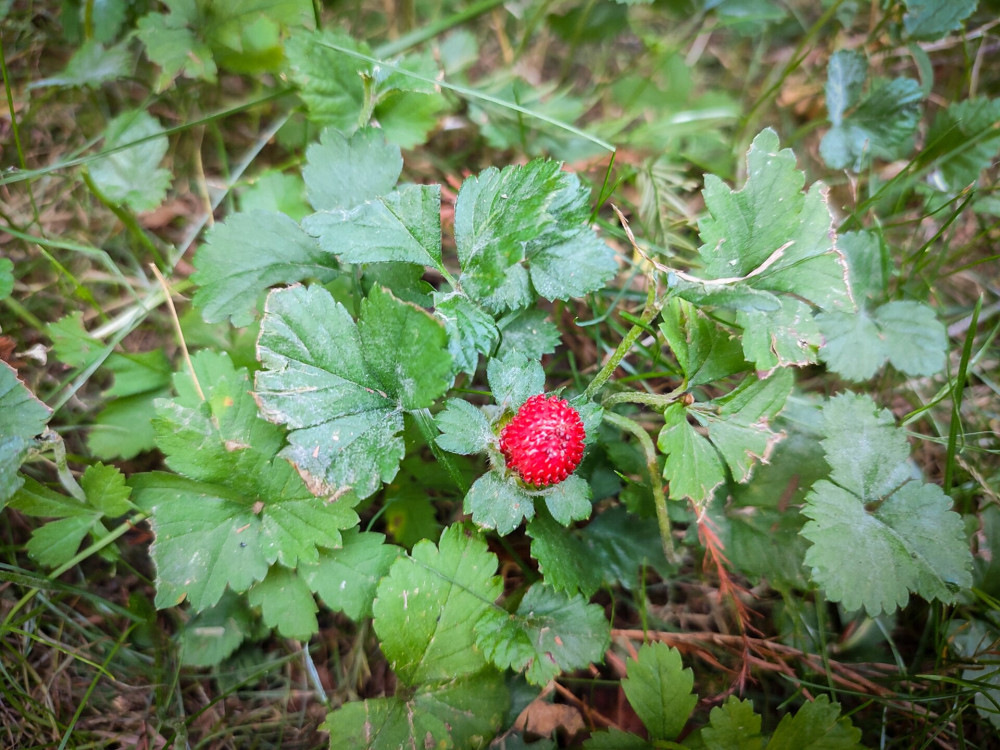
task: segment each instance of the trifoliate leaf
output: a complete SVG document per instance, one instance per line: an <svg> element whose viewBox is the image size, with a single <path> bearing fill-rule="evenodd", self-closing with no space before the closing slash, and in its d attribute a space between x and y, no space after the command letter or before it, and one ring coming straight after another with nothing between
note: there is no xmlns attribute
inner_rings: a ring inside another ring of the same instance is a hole
<svg viewBox="0 0 1000 750"><path fill-rule="evenodd" d="M484 311L461 292L452 292L445 294L434 292L434 314L443 321L448 334L449 350L457 370L473 376L477 368L480 354L487 355L491 354L499 337L497 326L492 316ZM540 359L540 353L536 359Z"/></svg>
<svg viewBox="0 0 1000 750"><path fill-rule="evenodd" d="M362 532L353 529L343 532L342 547L335 549L325 549L320 551L318 563L299 566L299 575L330 609L342 612L355 622L371 616L371 609L378 583L388 572L391 565L402 551L399 547L384 543L384 535Z"/></svg>
<svg viewBox="0 0 1000 750"><path fill-rule="evenodd" d="M463 290L489 310L496 312L527 307L532 300L530 282L538 293L549 299L565 299L599 289L616 271L613 251L582 225L588 214L589 192L574 175L562 171L559 162L534 160L523 166L509 166L500 171L490 168L462 183L455 209L455 238L462 274L460 280Z"/></svg>
<svg viewBox="0 0 1000 750"><path fill-rule="evenodd" d="M15 370L4 362L0 362L0 510L6 502L23 484L23 479L18 476L18 471L33 443L33 439L44 431L51 412L47 406L33 396L18 378Z"/></svg>
<svg viewBox="0 0 1000 750"><path fill-rule="evenodd" d="M643 644L638 650L637 659L628 661L626 678L622 680L622 688L629 702L647 729L651 738L665 740L675 739L685 725L699 698L692 691L694 679L692 669L683 667L680 651L663 643Z"/></svg>
<svg viewBox="0 0 1000 750"><path fill-rule="evenodd" d="M958 192L978 179L982 170L990 164L1000 149L1000 132L995 125L1000 121L1000 99L984 99L980 98L954 102L937 114L928 132L922 159L936 162L937 171L932 180L932 184L948 192Z"/></svg>
<svg viewBox="0 0 1000 750"><path fill-rule="evenodd" d="M442 434L437 437L436 441L441 448L450 452L462 455L484 452L488 446L496 442L496 437L487 419L481 410L463 399L453 398L446 401L446 408L435 417L435 421Z"/></svg>
<svg viewBox="0 0 1000 750"><path fill-rule="evenodd" d="M306 151L306 164L302 170L309 201L317 212L351 208L389 193L393 190L401 172L403 163L399 146L388 142L380 129L363 128L346 137L333 128L326 128L320 135L318 143L311 144Z"/></svg>
<svg viewBox="0 0 1000 750"><path fill-rule="evenodd" d="M503 358L492 357L487 364L487 379L496 403L505 411L515 411L531 396L542 393L544 389L545 373L538 360L529 360L525 355L518 352L512 352Z"/></svg>
<svg viewBox="0 0 1000 750"><path fill-rule="evenodd" d="M820 695L816 700L805 704L794 715L786 714L779 723L766 747L766 750L861 750L861 731L853 726L849 718L840 716L840 705L829 701L828 696Z"/></svg>
<svg viewBox="0 0 1000 750"><path fill-rule="evenodd" d="M295 286L272 292L267 301L257 350L264 369L256 374L256 395L265 418L289 426L288 446L280 453L292 462L317 493L336 494L351 489L360 497L366 497L395 476L405 450L401 436L403 408L425 407L448 388L450 367L443 328L422 310L397 300L385 291L375 291L362 305L361 323L356 325L344 307L322 288Z"/></svg>
<svg viewBox="0 0 1000 750"><path fill-rule="evenodd" d="M744 358L739 338L725 329L688 301L676 296L670 298L661 315L660 331L675 357L689 387L715 382L744 369L748 366Z"/></svg>
<svg viewBox="0 0 1000 750"><path fill-rule="evenodd" d="M709 718L709 725L703 728L700 735L707 750L760 750L763 742L761 734L761 716L755 713L751 701L739 699L731 694L723 704L712 709Z"/></svg>
<svg viewBox="0 0 1000 750"><path fill-rule="evenodd" d="M264 622L284 637L306 641L319 630L316 615L318 609L309 587L295 571L280 565L276 565L271 567L266 577L247 591L247 598L250 606L260 608Z"/></svg>
<svg viewBox="0 0 1000 750"><path fill-rule="evenodd" d="M744 329L743 346L745 358L766 373L780 366L813 363L820 338L812 320L812 306L823 310L853 307L847 276L847 265L835 245L833 225L824 187L818 185L803 193L804 174L796 169L795 155L788 149L780 149L776 133L767 128L755 138L747 155L747 182L736 192L712 174L706 177L704 197L710 215L701 221L701 257L710 280L677 277L677 293L700 304L720 304L738 309L737 321ZM768 304L748 304L747 291L762 297ZM727 302L725 295L716 301L712 291L738 295L735 302Z"/></svg>
<svg viewBox="0 0 1000 750"><path fill-rule="evenodd" d="M827 92L830 121L833 126L820 142L820 153L827 165L835 169L848 168L858 172L873 157L888 159L897 158L912 147L912 136L918 122L923 95L918 81L906 78L888 80L876 79L865 96L862 90L867 71L867 61L861 53L841 49L832 56L828 70Z"/></svg>
<svg viewBox="0 0 1000 750"><path fill-rule="evenodd" d="M306 232L315 237L325 250L350 263L397 262L413 263L443 269L441 258L440 185L404 185L398 189L357 204L350 208L319 211L305 218L302 225Z"/></svg>
<svg viewBox="0 0 1000 750"><path fill-rule="evenodd" d="M291 283L312 278L325 282L335 277L338 266L336 259L324 250L291 219L280 212L255 212L234 214L215 226L207 233L205 242L196 253L193 261L196 271L191 278L199 287L192 300L199 307L206 322L218 322L229 318L236 327L247 326L255 320L255 306L259 297L267 288L280 283Z"/></svg>
<svg viewBox="0 0 1000 750"><path fill-rule="evenodd" d="M574 670L602 660L610 635L610 626L601 607L589 604L579 595L570 597L537 582L525 594L516 612L511 614L495 609L487 610L476 625L476 643L488 659L499 667L523 671L528 682L543 686L562 672Z"/></svg>
<svg viewBox="0 0 1000 750"><path fill-rule="evenodd" d="M520 525L522 519L531 519L534 515L534 502L532 496L519 488L515 482L494 471L490 471L475 481L464 499L463 508L464 512L471 514L473 521L484 528L494 529L501 536L509 534Z"/></svg>
<svg viewBox="0 0 1000 750"><path fill-rule="evenodd" d="M903 25L909 37L916 40L936 40L959 28L963 22L976 10L979 0L905 0L906 12L903 17Z"/></svg>
<svg viewBox="0 0 1000 750"><path fill-rule="evenodd" d="M467 748L480 747L499 730L510 701L508 690L501 675L494 670L488 669L470 676L460 676L453 680L421 686L408 701L393 697L348 702L329 714L321 728L330 733L330 748L367 748L371 750L393 750L422 747L427 743L436 748Z"/></svg>
<svg viewBox="0 0 1000 750"><path fill-rule="evenodd" d="M127 76L132 69L132 55L127 48L127 44L123 43L107 48L95 40L89 39L76 50L61 73L54 76L40 79L29 83L28 89L58 86L99 88L103 83Z"/></svg>
<svg viewBox="0 0 1000 750"><path fill-rule="evenodd" d="M127 205L137 211L146 211L154 209L162 202L171 180L171 171L158 166L168 150L168 141L158 120L143 110L137 110L119 115L108 124L104 132L104 152L110 152L90 165L90 175L94 183L109 200ZM132 143L136 144L125 148L119 148Z"/></svg>
<svg viewBox="0 0 1000 750"><path fill-rule="evenodd" d="M824 587L829 598L852 610L864 607L869 614L889 613L906 604L911 591L927 599L954 600L959 589L971 585L971 558L961 517L950 509L951 501L937 486L914 480L906 462L910 450L888 411L876 411L873 403L864 396L844 395L831 400L823 410L828 437L822 442L833 480L814 483L802 512L810 519L801 532L813 544L804 557L815 581Z"/></svg>
<svg viewBox="0 0 1000 750"><path fill-rule="evenodd" d="M555 521L545 509L540 509L537 516L527 525L527 532L531 539L531 556L538 561L539 568L548 586L571 595L578 592L589 599L601 585L603 568L598 564L581 565L580 560L591 559L589 550L577 536Z"/></svg>
<svg viewBox="0 0 1000 750"><path fill-rule="evenodd" d="M544 498L546 506L554 519L563 526L567 526L573 522L589 518L593 508L591 500L592 494L589 483L578 475L574 474L540 494Z"/></svg>
<svg viewBox="0 0 1000 750"><path fill-rule="evenodd" d="M437 547L427 539L415 545L410 556L399 558L379 585L373 606L375 630L379 637L382 650L400 681L408 685L450 680L480 671L487 663L476 642L473 626L492 605L503 590L501 579L495 575L498 562L481 539L467 536L461 526L455 525L445 530Z"/></svg>
<svg viewBox="0 0 1000 750"><path fill-rule="evenodd" d="M819 354L833 371L850 380L860 381L870 379L888 360L897 369L908 375L932 375L943 369L947 344L947 332L932 308L919 302L909 301L892 301L878 308L871 314L863 310L853 314L834 312L818 314L817 321L826 341Z"/></svg>

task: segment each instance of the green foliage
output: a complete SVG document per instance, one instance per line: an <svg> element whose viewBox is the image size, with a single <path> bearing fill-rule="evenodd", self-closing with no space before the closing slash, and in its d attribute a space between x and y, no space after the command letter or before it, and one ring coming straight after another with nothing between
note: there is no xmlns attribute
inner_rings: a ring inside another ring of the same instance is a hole
<svg viewBox="0 0 1000 750"><path fill-rule="evenodd" d="M920 118L920 106L923 96L918 81L907 78L897 78L889 80L874 79L866 95L863 90L867 78L868 62L862 53L841 49L831 57L828 70L827 91L827 106L832 127L824 136L820 145L820 153L829 167L836 169L846 168L858 171L864 168L872 158L895 159L912 149L913 134Z"/></svg>
<svg viewBox="0 0 1000 750"><path fill-rule="evenodd" d="M905 606L911 591L927 598L953 602L961 588L971 585L971 559L961 517L951 510L951 502L938 486L921 482L907 462L909 449L904 435L894 425L890 412L877 409L868 397L845 394L832 399L823 409L826 437L822 443L831 472L828 480L817 481L808 495L803 513L810 519L801 534L814 544L806 553L805 564L811 568L813 579L824 588L828 597L852 610L863 606L871 616Z"/></svg>
<svg viewBox="0 0 1000 750"><path fill-rule="evenodd" d="M35 444L35 438L45 430L51 411L47 406L34 397L19 380L15 371L5 363L0 363L0 509L24 485L24 479L16 473Z"/></svg>
<svg viewBox="0 0 1000 750"><path fill-rule="evenodd" d="M903 26L908 36L913 39L929 40L938 39L956 29L975 11L979 0L904 0L906 11L903 18Z"/></svg>
<svg viewBox="0 0 1000 750"><path fill-rule="evenodd" d="M90 166L90 176L94 183L108 200L124 203L137 211L151 210L161 203L171 182L171 171L158 166L168 150L168 141L159 122L145 111L139 110L121 114L108 123L103 135L105 156Z"/></svg>

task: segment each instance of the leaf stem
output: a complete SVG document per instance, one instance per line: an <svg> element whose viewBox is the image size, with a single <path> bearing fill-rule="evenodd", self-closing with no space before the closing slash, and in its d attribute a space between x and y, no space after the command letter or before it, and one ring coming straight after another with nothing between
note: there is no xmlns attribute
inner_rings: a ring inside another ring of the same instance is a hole
<svg viewBox="0 0 1000 750"><path fill-rule="evenodd" d="M661 479L659 466L656 456L656 451L651 438L645 429L632 420L606 409L603 415L603 421L630 433L638 439L646 459L646 465L650 478L650 486L652 491L663 551L668 561L672 564L676 564L680 561L672 539L669 515L667 508L667 500Z"/></svg>
<svg viewBox="0 0 1000 750"><path fill-rule="evenodd" d="M608 381L620 363L651 322L660 312L664 302L656 298L656 283L651 279L647 294L647 301L642 314L588 386L583 395L585 399L592 399L597 391Z"/></svg>
<svg viewBox="0 0 1000 750"><path fill-rule="evenodd" d="M961 428L961 406L978 323L978 319L982 309L983 297L979 296L975 305L961 355L958 372L952 387L952 411L948 437L943 482L943 490L946 494L950 494L954 480L954 470L959 432Z"/></svg>

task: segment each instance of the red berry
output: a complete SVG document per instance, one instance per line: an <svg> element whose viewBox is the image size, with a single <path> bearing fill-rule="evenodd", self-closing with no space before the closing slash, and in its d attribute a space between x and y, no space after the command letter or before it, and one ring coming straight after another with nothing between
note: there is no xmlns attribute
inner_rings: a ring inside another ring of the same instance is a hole
<svg viewBox="0 0 1000 750"><path fill-rule="evenodd" d="M500 447L509 468L515 471L525 483L538 487L543 487L559 483L566 479L580 463L584 450L585 431L579 413L564 400L555 396L547 397L541 394L529 398L520 408L514 417L502 430L500 436Z"/></svg>

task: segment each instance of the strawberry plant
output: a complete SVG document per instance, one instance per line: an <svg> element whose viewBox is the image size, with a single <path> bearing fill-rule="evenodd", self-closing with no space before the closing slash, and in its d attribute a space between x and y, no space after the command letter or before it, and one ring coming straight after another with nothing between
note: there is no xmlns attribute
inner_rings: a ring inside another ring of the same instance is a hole
<svg viewBox="0 0 1000 750"><path fill-rule="evenodd" d="M895 1L863 14L856 3L596 3L580 8L540 5L506 21L489 0L452 13L442 6L419 28L360 3L353 21L315 3L164 2L67 5L64 33L80 45L17 93L73 101L86 136L51 162L29 163L15 97L7 99L16 161L4 174L3 311L0 376L0 500L9 552L0 581L18 595L0 609L3 637L48 646L37 624L59 611L82 632L110 612L118 630L77 665L147 670L157 743L181 744L216 701L194 708L185 686L201 678L225 699L284 674L311 705L312 744L331 747L844 748L905 743L914 732L985 748L996 722L997 545L994 350L996 200L989 183L1000 147L997 81L969 62L969 96L948 96L934 78L938 50L992 34L991 22L966 35L977 2ZM72 179L81 210L48 213L55 179ZM46 222L98 215L79 237ZM528 49L548 64L532 86ZM88 617L69 615L71 596L94 608Z"/></svg>

